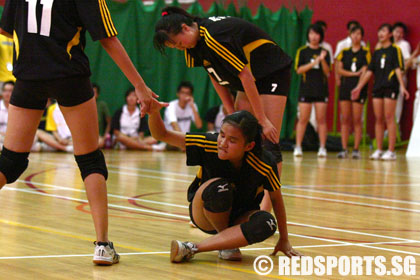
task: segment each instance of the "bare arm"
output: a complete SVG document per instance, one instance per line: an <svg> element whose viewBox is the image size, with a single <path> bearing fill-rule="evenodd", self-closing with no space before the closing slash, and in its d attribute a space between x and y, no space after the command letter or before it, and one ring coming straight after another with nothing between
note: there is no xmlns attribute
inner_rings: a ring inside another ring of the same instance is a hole
<svg viewBox="0 0 420 280"><path fill-rule="evenodd" d="M173 122L169 124L172 126L172 127L174 131L175 131L181 132L181 130L177 122Z"/></svg>
<svg viewBox="0 0 420 280"><path fill-rule="evenodd" d="M196 128L201 129L202 127L202 121L199 114L197 109L194 103L194 98L190 98L192 99L189 101L190 108L191 106L194 116L194 123Z"/></svg>
<svg viewBox="0 0 420 280"><path fill-rule="evenodd" d="M215 131L215 124L210 122L208 122L207 125L207 131Z"/></svg>
<svg viewBox="0 0 420 280"><path fill-rule="evenodd" d="M229 114L233 114L231 113L235 112L233 100L231 94L227 88L222 86L217 83L211 75L209 75L211 81L215 89L228 113Z"/></svg>
<svg viewBox="0 0 420 280"><path fill-rule="evenodd" d="M152 136L156 139L167 143L173 146L176 146L182 149L185 149L185 134L177 131L168 131L165 127L162 119L158 110L154 110L153 112L149 113L148 124L149 122L149 128Z"/></svg>
<svg viewBox="0 0 420 280"><path fill-rule="evenodd" d="M405 69L406 71L410 69L415 62L414 62L420 51L420 43L418 43L416 47L410 57L405 63Z"/></svg>
<svg viewBox="0 0 420 280"><path fill-rule="evenodd" d="M239 75L239 79L240 79L248 99L254 112L255 116L263 128L263 133L271 142L275 143L279 143L279 138L277 130L269 120L266 116L255 82L255 80L250 70L246 66Z"/></svg>
<svg viewBox="0 0 420 280"><path fill-rule="evenodd" d="M298 75L303 74L307 72L313 68L316 65L320 62L320 58L318 57L311 62L300 66L299 66L296 71Z"/></svg>
<svg viewBox="0 0 420 280"><path fill-rule="evenodd" d="M273 206L273 210L276 216L279 234L279 239L273 251L272 255L275 255L278 251L282 251L285 255L289 257L302 255L293 249L290 243L288 238L287 221L286 212L282 195L280 189L272 192L269 192L271 201Z"/></svg>
<svg viewBox="0 0 420 280"><path fill-rule="evenodd" d="M344 69L343 67L343 63L341 61L337 61L337 71L339 75L346 77L351 77L360 76L362 73L362 69L356 72L349 71Z"/></svg>
<svg viewBox="0 0 420 280"><path fill-rule="evenodd" d="M106 117L106 122L107 124L104 134L105 135L109 134L111 129L111 117Z"/></svg>
<svg viewBox="0 0 420 280"><path fill-rule="evenodd" d="M374 73L370 70L367 70L360 78L358 83L356 87L351 91L351 96L352 100L356 100L360 96L360 92L364 86L368 83L373 74Z"/></svg>
<svg viewBox="0 0 420 280"><path fill-rule="evenodd" d="M123 46L117 37L110 37L100 40L102 46L118 66L133 86L135 87L136 93L141 105L141 111L142 117L155 106L159 103L154 97L158 96L150 90L146 85L144 81L134 66L131 60L125 50Z"/></svg>
<svg viewBox="0 0 420 280"><path fill-rule="evenodd" d="M326 77L329 77L330 73L330 67L325 59L327 55L328 54L326 50L322 50L320 56L320 61L323 72Z"/></svg>
<svg viewBox="0 0 420 280"><path fill-rule="evenodd" d="M408 100L410 95L404 84L403 77L403 72L400 68L396 68L398 69L395 69L395 72L400 85L401 90L404 95L405 99Z"/></svg>

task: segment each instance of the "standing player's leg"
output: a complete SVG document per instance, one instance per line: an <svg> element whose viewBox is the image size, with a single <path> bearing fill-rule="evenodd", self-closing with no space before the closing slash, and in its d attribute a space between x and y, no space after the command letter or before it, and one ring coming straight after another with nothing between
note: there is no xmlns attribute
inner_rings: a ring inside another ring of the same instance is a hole
<svg viewBox="0 0 420 280"><path fill-rule="evenodd" d="M110 265L119 261L119 255L115 252L112 242L109 242L108 235L108 208L106 183L107 175L107 169L104 157L102 153L98 148L98 137L99 133L97 115L96 102L93 97L82 104L70 107L60 106L62 112L72 134L75 157L79 167L86 189L87 197L90 205L96 233L96 242L97 246L95 250L94 263L99 264Z"/></svg>
<svg viewBox="0 0 420 280"><path fill-rule="evenodd" d="M341 135L342 151L336 156L339 158L346 158L348 154L348 142L350 131L351 118L352 108L352 102L348 100L342 100L344 101L340 101L340 108L341 114L340 118L341 122Z"/></svg>
<svg viewBox="0 0 420 280"><path fill-rule="evenodd" d="M354 132L354 150L358 151L359 150L359 146L362 138L362 118L364 103L352 102L352 111L353 117L352 115L353 120Z"/></svg>
<svg viewBox="0 0 420 280"><path fill-rule="evenodd" d="M316 118L317 120L318 132L320 143L320 148L326 148L327 134L327 124L326 119L327 107L327 103L325 102L316 102L315 105Z"/></svg>
<svg viewBox="0 0 420 280"><path fill-rule="evenodd" d="M394 152L395 148L396 138L396 130L397 130L395 117L395 113L397 104L397 100L396 100L389 98L384 98L384 112L385 120L388 132L388 150Z"/></svg>
<svg viewBox="0 0 420 280"><path fill-rule="evenodd" d="M28 162L27 158L33 142L36 131L43 113L43 110L28 109L15 106L10 103L8 110L8 122L4 144L2 153L0 157L0 188L4 186L7 183L12 183L23 173L27 166Z"/></svg>
<svg viewBox="0 0 420 280"><path fill-rule="evenodd" d="M301 148L302 143L306 129L311 113L312 107L312 103L300 102L298 103L299 109L299 115L298 122L296 128L296 148Z"/></svg>
<svg viewBox="0 0 420 280"><path fill-rule="evenodd" d="M287 96L272 95L268 95L264 94L260 95L265 112L267 117L274 126L278 132L277 139L280 139L280 133L281 131L284 112L287 100ZM279 178L281 178L282 168L282 158L280 148L280 144L275 144L269 143L269 145L277 146L274 152L276 157L277 162L277 166ZM261 203L261 209L270 212L272 207L271 201L269 196L268 191L265 190L263 199Z"/></svg>
<svg viewBox="0 0 420 280"><path fill-rule="evenodd" d="M382 151L383 144L384 130L384 99L382 98L373 98L373 108L375 119L375 135L377 147L377 150ZM379 154L378 158L374 158L374 159L378 159L380 155Z"/></svg>

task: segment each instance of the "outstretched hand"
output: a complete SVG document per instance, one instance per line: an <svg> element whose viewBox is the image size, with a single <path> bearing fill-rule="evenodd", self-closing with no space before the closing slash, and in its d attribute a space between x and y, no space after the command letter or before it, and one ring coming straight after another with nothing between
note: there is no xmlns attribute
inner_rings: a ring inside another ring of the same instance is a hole
<svg viewBox="0 0 420 280"><path fill-rule="evenodd" d="M164 107L166 107L170 104L163 102L159 102L156 98L160 97L149 88L147 86L145 91L141 91L138 89L136 89L136 95L138 99L138 103L140 104L141 113L141 117L144 117L146 114L154 112L159 110Z"/></svg>

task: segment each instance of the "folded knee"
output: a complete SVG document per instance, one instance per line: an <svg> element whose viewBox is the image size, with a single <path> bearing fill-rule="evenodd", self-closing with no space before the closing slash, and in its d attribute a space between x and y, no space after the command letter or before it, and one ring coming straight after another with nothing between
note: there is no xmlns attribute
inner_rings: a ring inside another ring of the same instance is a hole
<svg viewBox="0 0 420 280"><path fill-rule="evenodd" d="M219 213L228 211L232 207L233 197L233 187L226 179L220 178L213 181L203 190L202 195L202 199L204 203L204 208L208 211L215 213Z"/></svg>
<svg viewBox="0 0 420 280"><path fill-rule="evenodd" d="M264 241L275 233L277 228L276 221L273 215L265 211L258 211L250 216L248 221L240 225L243 234L249 245L260 242Z"/></svg>

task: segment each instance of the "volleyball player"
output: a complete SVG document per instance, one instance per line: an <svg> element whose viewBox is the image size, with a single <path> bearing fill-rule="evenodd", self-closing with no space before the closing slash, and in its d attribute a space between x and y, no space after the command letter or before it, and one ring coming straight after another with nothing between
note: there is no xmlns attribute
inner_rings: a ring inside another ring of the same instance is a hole
<svg viewBox="0 0 420 280"><path fill-rule="evenodd" d="M404 70L404 63L400 48L391 42L392 33L392 25L384 23L378 29L379 48L375 50L371 61L366 72L359 81L357 85L352 91L352 99L358 99L362 89L368 82L374 73L375 79L373 90L373 106L375 118L375 133L377 149L369 158L373 160L396 160L396 155L394 151L396 139L396 130L395 113L397 100L400 88L406 99L409 99L409 93L406 89L403 81L402 74ZM388 150L384 153L382 149L383 145L384 129L385 123L388 130Z"/></svg>
<svg viewBox="0 0 420 280"><path fill-rule="evenodd" d="M1 33L14 39L14 68L13 73L17 80L10 102L8 123L4 145L0 158L0 187L15 182L28 166L28 156L38 124L43 113L48 97L56 99L73 136L74 152L86 189L96 232L96 244L93 263L109 265L119 262L119 257L108 237L107 193L106 189L107 169L103 154L98 148L98 124L95 101L91 84L89 80L90 72L88 60L83 51L85 46L85 34L88 30L94 40L99 40L104 48L136 88L136 92L144 110L143 114L158 103L153 92L146 86L116 36L117 32L113 24L105 1L89 0L44 1L30 0L6 0L1 22Z"/></svg>
<svg viewBox="0 0 420 280"><path fill-rule="evenodd" d="M328 101L328 79L330 71L330 58L328 52L319 45L323 42L324 33L322 27L315 24L308 26L307 35L307 40L309 44L302 47L297 51L295 63L295 67L297 74L302 75L301 79L299 97L299 117L296 132L296 144L293 155L299 157L303 155L301 146L306 128L307 124L309 120L312 108L312 104L315 104L315 108L319 139L320 139L320 145L318 153L318 157L327 157L327 152L326 148L327 132L326 114Z"/></svg>
<svg viewBox="0 0 420 280"><path fill-rule="evenodd" d="M276 157L280 172L282 160L279 143L279 139L284 110L290 85L290 67L293 60L272 40L268 34L256 26L244 20L232 17L218 17L202 18L194 17L181 8L173 7L166 7L162 13L162 17L155 26L155 32L154 41L155 47L163 53L165 47L176 48L185 52L187 67L194 67L203 66L208 73L216 91L220 97L228 113L232 113L236 110L247 110L253 113L263 128L263 132L267 140L264 144ZM238 91L234 105L229 90Z"/></svg>
<svg viewBox="0 0 420 280"><path fill-rule="evenodd" d="M362 136L362 128L361 119L363 111L363 105L367 97L367 85L362 89L360 94L357 99L352 100L351 96L351 92L357 85L360 78L367 70L367 68L371 60L371 56L369 48L360 46L364 33L364 29L359 24L351 28L350 35L352 42L352 46L344 49L337 57L337 69L338 73L341 77L340 95L339 95L341 115L341 138L343 150L337 154L338 158L348 158L348 149L347 149L351 120L352 120L354 127L354 147L352 153L352 158L359 159L360 157L359 147Z"/></svg>
<svg viewBox="0 0 420 280"><path fill-rule="evenodd" d="M170 258L172 262L180 262L188 260L196 253L219 250L219 258L230 260L241 260L241 254L238 248L263 241L273 235L276 230L276 220L269 212L261 211L259 205L264 194L264 189L268 190L279 227L280 236L273 253L280 251L290 257L300 254L293 249L288 239L285 208L282 197L275 159L271 153L262 148L261 129L256 118L247 111L239 111L227 116L224 120L220 133L183 133L166 129L158 110L149 114L149 126L152 136L159 140L187 151L187 166L200 166L197 176L188 189L188 198L191 221L203 232L215 235L197 243L172 241Z"/></svg>

